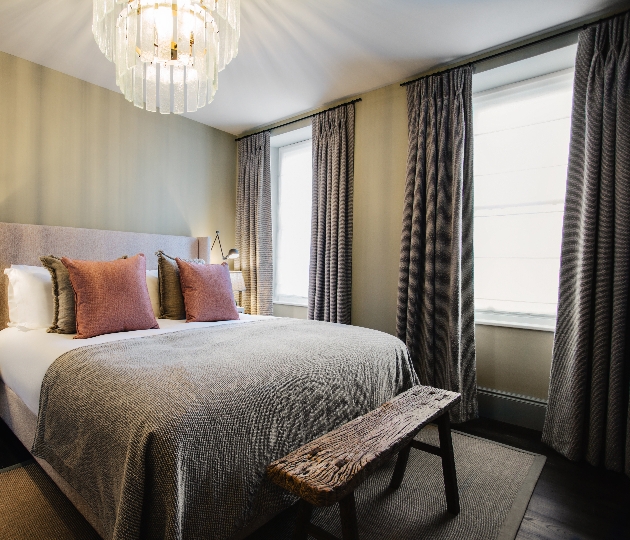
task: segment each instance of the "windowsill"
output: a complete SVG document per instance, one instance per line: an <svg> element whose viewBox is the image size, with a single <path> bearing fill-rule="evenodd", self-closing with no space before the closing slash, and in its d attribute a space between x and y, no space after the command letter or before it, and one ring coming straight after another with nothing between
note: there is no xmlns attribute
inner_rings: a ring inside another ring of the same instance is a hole
<svg viewBox="0 0 630 540"><path fill-rule="evenodd" d="M497 326L551 332L555 332L556 322L556 317L551 316L510 313L501 312L475 311L475 324L480 325Z"/></svg>
<svg viewBox="0 0 630 540"><path fill-rule="evenodd" d="M276 305L281 305L292 306L308 308L308 305L303 303L294 302L286 301L274 301L273 304Z"/></svg>

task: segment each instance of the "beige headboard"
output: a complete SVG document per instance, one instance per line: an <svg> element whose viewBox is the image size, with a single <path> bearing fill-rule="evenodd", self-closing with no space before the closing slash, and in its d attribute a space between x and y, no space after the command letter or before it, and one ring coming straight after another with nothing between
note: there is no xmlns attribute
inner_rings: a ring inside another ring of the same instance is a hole
<svg viewBox="0 0 630 540"><path fill-rule="evenodd" d="M41 266L40 256L50 254L88 260L112 260L124 254L131 255L142 252L146 257L148 270L157 268L156 251L162 250L170 255L185 258L203 258L209 263L210 237L190 237L63 227L6 223L0 223L0 272L2 283L0 290L0 329L5 328L8 321L8 303L7 298L8 280L3 271L12 264L20 264Z"/></svg>

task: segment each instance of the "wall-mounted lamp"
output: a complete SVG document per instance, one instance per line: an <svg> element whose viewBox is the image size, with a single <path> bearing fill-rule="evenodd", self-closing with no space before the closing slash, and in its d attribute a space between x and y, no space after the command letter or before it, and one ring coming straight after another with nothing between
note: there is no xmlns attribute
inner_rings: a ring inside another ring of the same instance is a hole
<svg viewBox="0 0 630 540"><path fill-rule="evenodd" d="M216 235L213 241L210 251L211 252L217 240L219 241L219 244L223 261L230 259L234 259L239 258L239 253L237 249L231 248L226 256L224 256L220 239L219 235L219 231L216 231Z"/></svg>

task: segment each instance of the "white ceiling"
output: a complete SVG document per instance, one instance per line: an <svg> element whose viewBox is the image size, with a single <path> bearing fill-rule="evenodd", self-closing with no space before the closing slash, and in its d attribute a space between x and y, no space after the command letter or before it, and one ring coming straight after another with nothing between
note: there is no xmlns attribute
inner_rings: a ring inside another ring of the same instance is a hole
<svg viewBox="0 0 630 540"><path fill-rule="evenodd" d="M234 134L316 108L343 97L354 95L408 78L433 66L531 34L598 11L625 4L628 0L388 0L242 0L241 38L238 55L219 76L219 89L213 103L186 117ZM100 52L91 34L92 1L88 0L0 0L0 50L109 89L116 91L114 66Z"/></svg>

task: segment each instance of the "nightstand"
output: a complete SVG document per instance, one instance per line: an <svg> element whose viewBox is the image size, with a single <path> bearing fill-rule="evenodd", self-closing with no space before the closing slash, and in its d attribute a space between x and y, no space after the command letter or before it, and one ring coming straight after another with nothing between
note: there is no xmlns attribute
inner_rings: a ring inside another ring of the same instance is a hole
<svg viewBox="0 0 630 540"><path fill-rule="evenodd" d="M240 306L236 306L237 312L240 313L244 313L244 308Z"/></svg>

